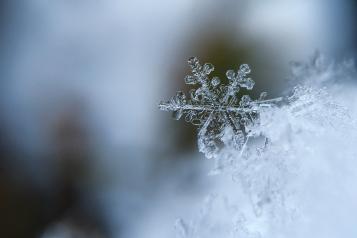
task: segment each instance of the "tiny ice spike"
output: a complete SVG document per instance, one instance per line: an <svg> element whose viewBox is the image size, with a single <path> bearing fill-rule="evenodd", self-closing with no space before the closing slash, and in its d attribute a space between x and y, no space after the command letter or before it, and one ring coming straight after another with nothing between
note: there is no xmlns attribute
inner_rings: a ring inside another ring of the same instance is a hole
<svg viewBox="0 0 357 238"><path fill-rule="evenodd" d="M248 77L251 71L249 66L246 64L241 65L237 71L229 70L225 73L228 79L228 85L222 85L220 79L217 77L210 78L209 75L213 72L214 68L213 64L207 63L201 65L199 61L196 57L192 57L188 61L192 74L185 77L185 83L191 85L197 85L197 89L191 89L187 98L183 92L178 91L176 95L166 102L160 102L159 109L166 111L172 111L175 119L178 120L184 115L186 121L199 126L198 141L199 150L205 154L207 158L213 158L219 150L219 145L222 144L222 137L229 130L233 131L233 137L232 139L234 147L241 151L248 138L252 133L251 128L258 122L260 109L270 107L276 102L282 100L280 98L265 100L267 93L262 92L258 100L252 100L248 95L244 95L238 100L238 93L242 87L248 90L252 90L255 83L252 79Z"/></svg>

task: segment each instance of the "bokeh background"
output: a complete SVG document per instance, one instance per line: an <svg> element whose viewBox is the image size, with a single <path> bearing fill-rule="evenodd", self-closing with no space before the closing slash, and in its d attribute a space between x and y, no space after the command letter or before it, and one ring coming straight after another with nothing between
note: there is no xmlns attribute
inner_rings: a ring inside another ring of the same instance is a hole
<svg viewBox="0 0 357 238"><path fill-rule="evenodd" d="M172 237L175 217L192 213L216 179L206 175L211 162L197 153L195 128L183 122L171 121L169 113L159 112L157 104L173 95L177 89L187 89L182 78L189 73L186 61L191 55L216 65L215 74L222 78L227 69L236 68L242 63L249 63L253 70L252 76L256 83L255 93L266 90L271 96L279 96L288 85L289 65L290 60L306 60L317 50L334 59L357 58L357 2L352 0L172 0L132 1L114 0L46 0L1 0L0 5L0 186L0 237L9 238L15 237L66 238Z"/></svg>

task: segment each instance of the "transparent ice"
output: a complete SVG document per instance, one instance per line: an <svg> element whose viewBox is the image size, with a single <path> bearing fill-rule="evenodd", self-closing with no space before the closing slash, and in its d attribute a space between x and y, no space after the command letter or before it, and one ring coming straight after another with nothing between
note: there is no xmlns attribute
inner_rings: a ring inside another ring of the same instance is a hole
<svg viewBox="0 0 357 238"><path fill-rule="evenodd" d="M192 57L188 61L192 74L185 77L185 84L198 86L191 90L188 97L183 92L178 91L176 95L166 102L161 102L159 106L161 110L173 112L173 117L177 120L184 116L186 121L198 126L199 127L198 138L198 143L199 151L204 153L207 158L214 158L220 150L220 145L224 136L228 129L233 131L232 137L234 147L239 150L243 149L248 138L254 133L251 129L259 120L259 111L263 108L273 107L275 103L281 101L281 98L266 100L267 92L261 93L259 99L253 100L247 95L243 95L240 99L238 94L242 88L249 90L253 89L255 82L249 76L251 69L247 64L242 64L237 71L229 70L225 73L228 80L228 85L223 85L218 77L208 77L214 70L214 66L208 62L202 65L196 57Z"/></svg>

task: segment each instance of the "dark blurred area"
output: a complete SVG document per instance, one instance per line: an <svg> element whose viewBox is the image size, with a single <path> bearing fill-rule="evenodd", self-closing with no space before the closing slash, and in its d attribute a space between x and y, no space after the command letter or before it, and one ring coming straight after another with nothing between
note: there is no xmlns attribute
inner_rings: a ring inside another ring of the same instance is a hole
<svg viewBox="0 0 357 238"><path fill-rule="evenodd" d="M246 63L251 65L256 86L251 96L256 97L260 91L266 91L272 96L277 96L285 89L290 60L304 60L318 50L333 58L357 58L356 0L303 1L293 0L247 1L222 0L128 1L71 1L67 0L41 1L1 0L0 5L0 110L0 237L9 238L33 237L50 238L168 237L177 211L195 204L197 199L211 183L205 177L203 155L197 154L195 127L171 120L168 115L157 110L158 102L171 96L176 90L187 89L182 78L189 73L186 61L190 56L197 56L204 62L214 63L216 70L213 75L224 79L226 70L238 68L239 64Z"/></svg>

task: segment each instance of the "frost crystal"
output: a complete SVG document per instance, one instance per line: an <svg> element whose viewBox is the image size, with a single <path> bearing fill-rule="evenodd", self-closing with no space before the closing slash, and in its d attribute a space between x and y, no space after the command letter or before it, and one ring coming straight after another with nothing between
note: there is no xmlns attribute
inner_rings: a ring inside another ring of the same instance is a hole
<svg viewBox="0 0 357 238"><path fill-rule="evenodd" d="M222 85L218 78L207 78L214 68L209 63L201 66L195 58L189 60L194 74L186 77L186 83L199 85L196 90L192 90L189 99L180 92L168 102L159 104L161 109L174 112L177 119L184 115L186 120L199 126L199 133L198 137L200 149L209 157L214 157L214 167L210 175L220 174L216 187L219 193L210 195L204 203L201 210L190 219L178 219L175 226L177 238L198 238L233 237L256 238L285 237L325 237L320 231L310 227L325 227L328 223L334 232L336 221L345 228L345 224L349 224L349 234L354 234L355 230L354 220L348 218L356 196L349 194L351 201L345 208L346 218L339 221L330 218L327 213L321 213L323 207L340 214L342 205L336 193L342 183L347 185L338 192L346 193L356 179L355 167L357 132L355 101L357 88L353 82L356 78L356 71L351 61L346 61L341 64L330 63L317 54L309 63L294 63L291 78L295 85L288 93L279 107L273 106L282 99L263 100L263 96L257 100L252 100L246 95L238 98L238 92L243 88L249 90L253 88L255 82L248 78L251 69L246 65L241 66L237 72L231 70L227 71L228 85ZM331 190L331 183L335 189Z"/></svg>
<svg viewBox="0 0 357 238"><path fill-rule="evenodd" d="M242 87L248 90L252 90L255 83L252 79L248 77L251 71L250 67L246 64L242 64L237 71L229 70L225 73L228 80L228 85L223 85L218 77L208 77L214 70L214 66L208 62L202 65L196 57L192 57L188 61L192 74L185 77L185 83L191 85L197 85L198 87L190 91L188 98L183 92L178 91L176 95L166 102L161 102L159 106L161 110L173 112L173 117L177 120L184 116L186 121L198 126L199 127L198 138L198 144L199 150L205 154L207 158L213 158L218 152L223 141L222 139L227 129L233 131L233 144L236 149L241 150L246 142L248 137L255 133L250 129L258 122L259 116L259 111L263 108L272 107L275 102L281 101L281 98L266 100L267 92L261 93L259 99L253 100L247 95L243 95L239 100L238 95Z"/></svg>

